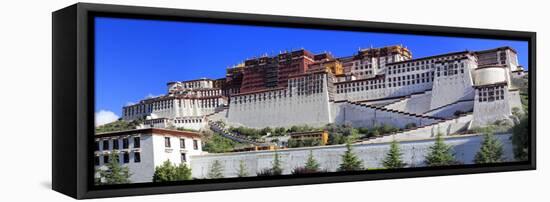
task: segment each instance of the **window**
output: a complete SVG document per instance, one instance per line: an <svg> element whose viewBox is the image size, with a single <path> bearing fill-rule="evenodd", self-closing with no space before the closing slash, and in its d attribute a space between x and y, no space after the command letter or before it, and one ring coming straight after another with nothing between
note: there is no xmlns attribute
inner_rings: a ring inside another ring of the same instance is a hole
<svg viewBox="0 0 550 202"><path fill-rule="evenodd" d="M97 166L101 163L99 162L100 160L99 156L94 156L94 164Z"/></svg>
<svg viewBox="0 0 550 202"><path fill-rule="evenodd" d="M104 155L103 158L103 162L104 164L109 163L109 156L108 155Z"/></svg>
<svg viewBox="0 0 550 202"><path fill-rule="evenodd" d="M180 148L185 149L185 139L181 138L180 141Z"/></svg>
<svg viewBox="0 0 550 202"><path fill-rule="evenodd" d="M193 146L194 150L198 150L198 141L197 140L193 140Z"/></svg>
<svg viewBox="0 0 550 202"><path fill-rule="evenodd" d="M185 163L186 161L186 154L185 153L181 153L181 163Z"/></svg>
<svg viewBox="0 0 550 202"><path fill-rule="evenodd" d="M132 147L136 148L140 148L140 137L135 137L134 136L133 141L134 146Z"/></svg>
<svg viewBox="0 0 550 202"><path fill-rule="evenodd" d="M129 163L129 153L128 152L124 152L123 155L123 163Z"/></svg>
<svg viewBox="0 0 550 202"><path fill-rule="evenodd" d="M113 141L113 149L119 149L119 141L120 140L116 139L111 140Z"/></svg>
<svg viewBox="0 0 550 202"><path fill-rule="evenodd" d="M123 138L123 149L128 149L129 145L129 139L127 138Z"/></svg>
<svg viewBox="0 0 550 202"><path fill-rule="evenodd" d="M99 145L99 141L95 141L95 151L99 151L100 146Z"/></svg>
<svg viewBox="0 0 550 202"><path fill-rule="evenodd" d="M165 147L169 148L170 147L171 147L170 141L170 137L165 137Z"/></svg>
<svg viewBox="0 0 550 202"><path fill-rule="evenodd" d="M108 140L104 140L103 143L103 150L109 150L109 141Z"/></svg>
<svg viewBox="0 0 550 202"><path fill-rule="evenodd" d="M141 160L140 153L138 152L134 152L134 162L140 162Z"/></svg>

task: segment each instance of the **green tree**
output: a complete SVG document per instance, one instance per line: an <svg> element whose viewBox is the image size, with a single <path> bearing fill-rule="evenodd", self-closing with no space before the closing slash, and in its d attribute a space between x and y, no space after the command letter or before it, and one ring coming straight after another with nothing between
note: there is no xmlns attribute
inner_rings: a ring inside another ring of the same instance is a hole
<svg viewBox="0 0 550 202"><path fill-rule="evenodd" d="M393 140L390 146L390 149L385 158L383 162L383 166L386 168L402 168L406 166L406 165L402 160L402 154L400 151L400 149L397 141L395 140Z"/></svg>
<svg viewBox="0 0 550 202"><path fill-rule="evenodd" d="M240 177L247 177L248 175L247 168L245 163L242 159L241 161L240 159L239 168L237 172L237 176Z"/></svg>
<svg viewBox="0 0 550 202"><path fill-rule="evenodd" d="M223 172L223 167L220 161L218 160L214 160L214 161L210 167L209 171L207 175L208 178L211 179L223 178L224 177Z"/></svg>
<svg viewBox="0 0 550 202"><path fill-rule="evenodd" d="M192 178L192 171L190 167L189 167L184 163L180 163L176 168L176 179L180 181L183 180L191 180Z"/></svg>
<svg viewBox="0 0 550 202"><path fill-rule="evenodd" d="M281 168L281 163L279 155L276 151L274 157L274 161L272 163L272 167L271 169L273 173L273 175L281 175L283 171L282 166Z"/></svg>
<svg viewBox="0 0 550 202"><path fill-rule="evenodd" d="M160 182L175 181L176 171L175 166L169 160L165 160L162 165L155 167L155 171L153 175L153 182Z"/></svg>
<svg viewBox="0 0 550 202"><path fill-rule="evenodd" d="M235 141L228 138L226 138L218 134L214 134L207 140L203 147L203 151L206 151L212 153L220 153L229 152L233 150L236 147L240 145L239 143Z"/></svg>
<svg viewBox="0 0 550 202"><path fill-rule="evenodd" d="M107 164L105 164L105 169L99 169L98 173L100 177L99 184L123 184L130 183L129 179L131 175L129 171L128 167L122 166L120 165L117 153L111 153L109 156L109 160Z"/></svg>
<svg viewBox="0 0 550 202"><path fill-rule="evenodd" d="M440 166L451 165L456 163L454 156L452 152L452 147L444 143L441 133L437 133L436 139L434 145L430 146L429 149L429 153L426 157L425 163L429 166Z"/></svg>
<svg viewBox="0 0 550 202"><path fill-rule="evenodd" d="M474 162L479 164L484 163L497 163L502 161L503 154L503 150L502 143L497 139L496 139L492 133L488 133L484 135L484 139L478 152L475 157Z"/></svg>
<svg viewBox="0 0 550 202"><path fill-rule="evenodd" d="M529 149L528 144L529 146L528 120L527 115L526 115L521 118L519 123L513 126L512 130L512 134L511 138L513 146L513 150L515 159L523 161L527 160L528 158L529 152L528 154Z"/></svg>
<svg viewBox="0 0 550 202"><path fill-rule="evenodd" d="M353 171L364 170L363 163L353 152L352 149L351 144L348 142L346 145L347 150L346 151L342 156L342 162L339 167L338 171Z"/></svg>
<svg viewBox="0 0 550 202"><path fill-rule="evenodd" d="M174 181L191 180L191 170L187 165L182 163L177 166L169 161L170 160L165 160L161 166L157 166L154 173L153 178L153 182L161 182Z"/></svg>
<svg viewBox="0 0 550 202"><path fill-rule="evenodd" d="M135 129L136 127L142 123L143 123L143 119L139 119L132 121L127 121L120 119L119 120L109 123L99 126L95 128L96 133L102 133L115 131L119 131Z"/></svg>
<svg viewBox="0 0 550 202"><path fill-rule="evenodd" d="M317 172L319 169L320 165L315 159L313 155L312 151L310 151L308 158L305 165L305 169L312 172Z"/></svg>

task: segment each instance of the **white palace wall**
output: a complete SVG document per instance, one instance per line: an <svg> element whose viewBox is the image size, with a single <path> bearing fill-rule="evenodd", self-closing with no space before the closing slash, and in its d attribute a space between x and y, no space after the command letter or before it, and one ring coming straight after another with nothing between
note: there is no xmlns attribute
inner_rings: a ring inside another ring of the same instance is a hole
<svg viewBox="0 0 550 202"><path fill-rule="evenodd" d="M380 137L373 139L368 140L365 142L374 143L390 142L394 140L399 141L409 141L425 139L432 138L436 137L437 134L441 134L443 136L449 136L459 131L468 128L470 125L473 117L470 113L469 115L462 116L454 119L437 122L424 126L408 130L394 134Z"/></svg>
<svg viewBox="0 0 550 202"><path fill-rule="evenodd" d="M275 98L259 101L255 101L237 104L231 102L229 108L227 124L237 126L242 125L253 128L276 127L289 127L295 125L301 125L305 124L313 126L322 126L331 123L330 110L328 98L328 93L324 87L323 92L306 95L285 96L280 98Z"/></svg>
<svg viewBox="0 0 550 202"><path fill-rule="evenodd" d="M437 121L436 119L432 119L427 117L417 116L400 112L396 112L390 111L383 109L371 107L362 106L346 102L333 103L333 111L334 123L341 124L350 124L355 127L369 127L378 126L386 124L397 127L402 128L406 125L410 123L414 123L418 126L426 125L431 124Z"/></svg>
<svg viewBox="0 0 550 202"><path fill-rule="evenodd" d="M512 109L510 105L510 100L519 99L519 97L511 97L507 87L505 86L500 86L503 90L504 94L504 99L496 99L492 101L487 101L485 100L481 102L479 101L480 97L478 94L475 98L474 109L474 114L473 112L474 117L473 126L480 126L493 123L498 120L509 120L512 113Z"/></svg>
<svg viewBox="0 0 550 202"><path fill-rule="evenodd" d="M397 110L399 111L412 113L417 114L422 114L431 109L429 109L432 96L431 91L426 91L426 92L418 94L414 94L409 97L397 102L384 106L384 108L389 109Z"/></svg>
<svg viewBox="0 0 550 202"><path fill-rule="evenodd" d="M433 85L432 94L432 99L430 103L430 109L435 109L448 104L463 100L469 100L474 98L474 92L472 75L471 70L475 69L477 65L472 58L460 59L456 61L451 61L450 64L437 64L436 67L441 70L436 74ZM452 74L445 75L443 71L452 72ZM456 68L451 71L446 70L448 68ZM460 66L464 64L464 67Z"/></svg>
<svg viewBox="0 0 550 202"><path fill-rule="evenodd" d="M465 112L469 112L473 111L474 105L474 101L472 100L463 100L465 101L460 101L437 108L425 113L424 115L428 116L445 118L449 118L454 117L455 112L458 111Z"/></svg>
<svg viewBox="0 0 550 202"><path fill-rule="evenodd" d="M278 153L280 158L283 169L283 174L291 174L291 170L295 168L304 166L310 152L313 152L313 156L320 164L321 169L325 169L330 172L336 171L341 161L341 156L346 150L345 145L334 145L329 146L302 148L297 148L274 151L263 151L200 155L191 157L192 176L195 178L206 178L209 169L214 160L218 160L222 164L224 177L236 177L241 160L245 164L249 175L254 176L263 169L271 168L275 153ZM452 145L456 160L465 164L472 164L474 157L478 150L483 139L483 135L467 136L449 137L445 139L445 144ZM391 143L376 143L374 144L355 144L352 146L354 154L357 154L367 168L382 168L382 161L389 149ZM407 165L416 167L425 165L424 161L429 149L434 143L433 139L421 140L400 143L400 148L403 154L402 158ZM495 137L503 143L504 155L506 161L513 161L513 153L511 141L509 139L512 134L499 134Z"/></svg>

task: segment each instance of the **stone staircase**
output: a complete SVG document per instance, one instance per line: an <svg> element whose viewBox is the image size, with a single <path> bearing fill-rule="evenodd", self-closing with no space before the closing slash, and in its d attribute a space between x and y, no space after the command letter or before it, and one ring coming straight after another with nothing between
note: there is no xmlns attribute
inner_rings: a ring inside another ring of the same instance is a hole
<svg viewBox="0 0 550 202"><path fill-rule="evenodd" d="M217 133L226 138L242 143L251 144L257 146L262 146L266 145L266 143L262 141L260 141L254 140L242 135L234 133L228 130L222 125L221 124L211 120L208 120L208 126L209 124L211 130Z"/></svg>
<svg viewBox="0 0 550 202"><path fill-rule="evenodd" d="M418 118L422 118L436 120L444 120L446 119L435 117L427 116L422 114L418 114L407 112L402 111L393 109L389 109L384 107L370 105L357 102L349 101L348 99L347 103L358 106L374 109L376 110L389 112L396 113L406 116L413 116Z"/></svg>

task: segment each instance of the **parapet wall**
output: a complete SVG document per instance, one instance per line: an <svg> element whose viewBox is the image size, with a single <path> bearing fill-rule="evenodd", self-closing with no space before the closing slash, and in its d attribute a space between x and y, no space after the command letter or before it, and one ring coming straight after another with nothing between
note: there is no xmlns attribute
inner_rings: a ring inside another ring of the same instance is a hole
<svg viewBox="0 0 550 202"><path fill-rule="evenodd" d="M341 156L346 150L345 144L329 146L288 149L276 151L263 151L200 155L191 157L192 176L195 178L205 178L212 163L217 160L222 164L224 177L236 177L241 161L245 164L249 175L254 176L263 169L270 168L276 152L278 153L280 158L283 169L283 174L290 174L293 169L304 165L311 150L314 157L320 164L321 169L325 169L330 172L336 171L341 161ZM445 139L445 143L453 146L456 160L465 164L472 164L476 153L477 153L483 139L483 135L473 135L469 136L449 137ZM389 149L391 143L377 143L375 144L357 144L353 145L353 152L357 154L367 168L382 168L382 161ZM425 166L424 161L429 149L434 143L434 139L400 142L400 148L403 154L403 159L406 164L410 166ZM511 134L500 134L494 136L503 143L504 155L505 161L513 161L513 155L512 144L510 140Z"/></svg>

